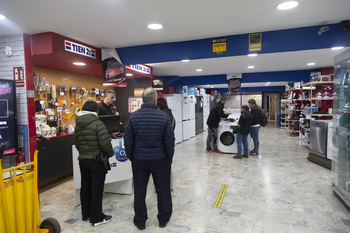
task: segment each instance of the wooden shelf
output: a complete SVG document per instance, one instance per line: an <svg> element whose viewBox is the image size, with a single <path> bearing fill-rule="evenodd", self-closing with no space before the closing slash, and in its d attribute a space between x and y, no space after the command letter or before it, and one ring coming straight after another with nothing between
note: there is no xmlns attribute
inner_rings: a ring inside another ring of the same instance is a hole
<svg viewBox="0 0 350 233"><path fill-rule="evenodd" d="M314 116L323 117L333 116L333 114L309 114L310 116Z"/></svg>
<svg viewBox="0 0 350 233"><path fill-rule="evenodd" d="M304 89L300 88L298 89L296 88L290 88L292 89L288 89L284 91L301 91Z"/></svg>
<svg viewBox="0 0 350 233"><path fill-rule="evenodd" d="M324 98L321 99L315 98L311 98L307 100L324 100L325 101L330 100L334 100L334 98L322 99Z"/></svg>
<svg viewBox="0 0 350 233"><path fill-rule="evenodd" d="M301 141L308 146L309 146L309 143L304 139L306 138L301 138Z"/></svg>
<svg viewBox="0 0 350 233"><path fill-rule="evenodd" d="M301 125L301 128L305 129L307 132L310 132L310 128L307 128L303 125Z"/></svg>
<svg viewBox="0 0 350 233"><path fill-rule="evenodd" d="M290 120L290 119L287 121L300 121L298 120Z"/></svg>
<svg viewBox="0 0 350 233"><path fill-rule="evenodd" d="M306 84L303 85L303 88L305 85L305 87L313 85L317 85L330 84L334 84L334 81L325 81L321 82L310 82Z"/></svg>

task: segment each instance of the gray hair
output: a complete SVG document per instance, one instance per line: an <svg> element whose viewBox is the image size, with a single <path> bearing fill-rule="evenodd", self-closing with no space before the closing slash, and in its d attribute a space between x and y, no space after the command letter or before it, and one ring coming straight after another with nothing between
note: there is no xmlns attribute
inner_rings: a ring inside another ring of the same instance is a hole
<svg viewBox="0 0 350 233"><path fill-rule="evenodd" d="M228 99L224 96L221 96L220 99L220 101L226 101Z"/></svg>
<svg viewBox="0 0 350 233"><path fill-rule="evenodd" d="M142 95L142 99L144 103L155 103L155 99L157 98L157 93L155 89L151 87L148 88L147 88L143 91Z"/></svg>

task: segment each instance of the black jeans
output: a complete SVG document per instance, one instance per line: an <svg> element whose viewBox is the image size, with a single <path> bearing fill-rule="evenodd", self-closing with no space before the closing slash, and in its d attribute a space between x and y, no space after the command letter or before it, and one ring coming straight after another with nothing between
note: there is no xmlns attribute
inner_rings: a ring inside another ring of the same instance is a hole
<svg viewBox="0 0 350 233"><path fill-rule="evenodd" d="M144 226L146 221L148 217L147 212L147 208L145 199L146 197L147 187L150 175L152 174L153 179L156 190L157 195L158 207L158 213L157 217L161 225L169 221L172 214L172 201L170 189L170 184L171 162L169 159L163 158L165 159L147 161L135 160L132 161L132 165L134 186L134 208L135 214L134 219L134 223L140 226Z"/></svg>
<svg viewBox="0 0 350 233"><path fill-rule="evenodd" d="M82 218L85 219L90 218L90 222L94 223L102 221L106 216L102 211L102 199L104 187L105 178L105 174L100 174L95 159L85 159L83 160L79 160L79 164L81 173L81 189L80 193L82 214Z"/></svg>

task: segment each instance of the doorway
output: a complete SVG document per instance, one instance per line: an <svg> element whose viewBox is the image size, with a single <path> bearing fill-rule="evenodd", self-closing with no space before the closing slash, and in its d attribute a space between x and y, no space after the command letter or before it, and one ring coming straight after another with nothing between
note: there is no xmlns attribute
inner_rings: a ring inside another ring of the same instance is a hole
<svg viewBox="0 0 350 233"><path fill-rule="evenodd" d="M270 93L266 92L265 94L264 92L264 100L266 104L263 109L267 112L269 122L270 121L275 121L277 120L277 116L280 110L280 93Z"/></svg>

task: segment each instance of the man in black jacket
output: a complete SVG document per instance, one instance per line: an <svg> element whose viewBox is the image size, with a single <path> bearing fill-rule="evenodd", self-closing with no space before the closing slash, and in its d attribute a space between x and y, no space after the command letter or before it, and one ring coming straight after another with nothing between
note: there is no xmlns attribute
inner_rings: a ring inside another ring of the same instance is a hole
<svg viewBox="0 0 350 233"><path fill-rule="evenodd" d="M111 90L107 90L105 94L105 97L103 101L99 104L98 109L98 116L107 115L115 115L116 113L115 109L113 105L113 103L116 99L116 94L115 92Z"/></svg>
<svg viewBox="0 0 350 233"><path fill-rule="evenodd" d="M242 159L242 143L243 141L244 152L243 157L248 158L248 141L247 141L250 130L253 123L253 117L251 113L249 111L249 107L246 105L242 105L241 110L241 115L240 117L237 125L238 129L236 136L237 150L237 155L232 157L235 159Z"/></svg>
<svg viewBox="0 0 350 233"><path fill-rule="evenodd" d="M146 199L147 187L150 174L152 174L153 179L156 190L158 202L158 215L159 227L164 228L169 221L172 214L172 203L170 187L170 182L171 166L174 153L175 139L169 116L165 112L158 109L157 104L157 94L154 88L146 88L142 95L143 103L140 109L131 114L126 129L124 136L124 143L127 156L132 161L132 166L134 186L134 212L135 210L134 223L139 230L145 229L145 224L148 217L147 212Z"/></svg>
<svg viewBox="0 0 350 233"><path fill-rule="evenodd" d="M217 148L217 140L218 126L221 119L222 118L226 118L229 116L228 115L224 113L223 109L227 99L226 97L222 96L219 102L214 105L211 110L207 120L208 130L208 134L206 143L207 145L206 151L212 151L216 153L221 153Z"/></svg>

